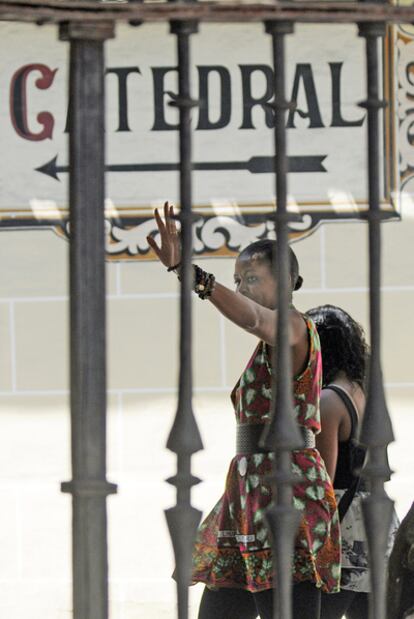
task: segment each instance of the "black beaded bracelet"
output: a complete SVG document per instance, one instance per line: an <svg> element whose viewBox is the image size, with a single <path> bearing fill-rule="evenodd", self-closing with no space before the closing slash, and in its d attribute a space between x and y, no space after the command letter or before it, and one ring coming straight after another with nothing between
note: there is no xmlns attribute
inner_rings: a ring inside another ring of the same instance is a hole
<svg viewBox="0 0 414 619"><path fill-rule="evenodd" d="M194 273L194 286L193 291L198 295L200 299L204 300L211 295L214 289L215 283L215 275L206 272L197 265L193 265ZM181 279L178 270L181 266L181 263L176 264L178 265L168 267L167 270L169 272L176 272L179 279Z"/></svg>
<svg viewBox="0 0 414 619"><path fill-rule="evenodd" d="M195 274L194 290L200 299L204 300L211 295L214 289L215 283L215 279L214 275L205 271L196 265L193 265Z"/></svg>

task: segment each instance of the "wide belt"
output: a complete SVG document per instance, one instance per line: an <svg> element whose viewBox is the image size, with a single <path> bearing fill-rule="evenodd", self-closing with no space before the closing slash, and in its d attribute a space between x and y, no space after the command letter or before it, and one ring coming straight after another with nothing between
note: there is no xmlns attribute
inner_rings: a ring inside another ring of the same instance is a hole
<svg viewBox="0 0 414 619"><path fill-rule="evenodd" d="M270 451L259 446L259 441L264 430L265 424L254 424L245 423L241 424L237 424L236 443L236 455L260 453L267 453ZM300 425L299 428L303 439L305 448L315 448L315 436L313 431Z"/></svg>

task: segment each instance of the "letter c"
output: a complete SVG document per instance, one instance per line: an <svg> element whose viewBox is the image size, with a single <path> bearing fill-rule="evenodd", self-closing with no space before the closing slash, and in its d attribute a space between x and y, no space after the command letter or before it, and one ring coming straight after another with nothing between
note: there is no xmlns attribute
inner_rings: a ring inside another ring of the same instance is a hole
<svg viewBox="0 0 414 619"><path fill-rule="evenodd" d="M25 139L33 141L41 141L48 138L52 139L54 124L54 120L53 115L49 112L43 111L37 114L37 120L44 128L38 133L31 132L28 125L27 110L27 79L30 73L36 71L40 72L41 76L36 80L35 84L38 89L47 89L52 85L57 69L53 70L42 64L28 64L18 69L14 74L11 81L10 92L10 114L12 123L18 135Z"/></svg>

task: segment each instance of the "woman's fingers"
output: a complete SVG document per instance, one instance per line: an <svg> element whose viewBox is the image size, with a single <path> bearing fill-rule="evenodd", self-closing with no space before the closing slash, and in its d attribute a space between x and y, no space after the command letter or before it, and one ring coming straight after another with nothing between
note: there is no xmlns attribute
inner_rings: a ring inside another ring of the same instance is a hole
<svg viewBox="0 0 414 619"><path fill-rule="evenodd" d="M174 236L177 232L175 222L172 218L175 215L172 209L167 200L164 204L163 210L164 210L164 222L162 219L157 208L154 212L157 225L163 241L167 240L168 235L172 235Z"/></svg>
<svg viewBox="0 0 414 619"><path fill-rule="evenodd" d="M166 229L169 234L171 234L171 222L169 216L169 204L167 200L164 204L164 217Z"/></svg>
<svg viewBox="0 0 414 619"><path fill-rule="evenodd" d="M167 230L169 234L174 235L175 235L176 231L175 224L174 220L172 219L173 213L172 209L167 200L164 204L164 214L166 225Z"/></svg>
<svg viewBox="0 0 414 619"><path fill-rule="evenodd" d="M171 223L171 230L172 234L176 235L178 232L176 224L174 209L173 205L169 206L169 220Z"/></svg>
<svg viewBox="0 0 414 619"><path fill-rule="evenodd" d="M154 210L154 214L157 225L158 228L162 238L164 238L166 234L166 227L161 217L157 208Z"/></svg>
<svg viewBox="0 0 414 619"><path fill-rule="evenodd" d="M163 264L167 266L170 266L179 262L179 243L176 224L174 218L174 210L167 200L163 208L164 219L163 220L158 209L153 210L156 222L161 238L160 245L150 236L147 237L148 244Z"/></svg>
<svg viewBox="0 0 414 619"><path fill-rule="evenodd" d="M169 204L167 200L164 204L163 208L164 210L164 217L166 224L167 228L169 224Z"/></svg>
<svg viewBox="0 0 414 619"><path fill-rule="evenodd" d="M156 254L159 259L161 259L161 250L158 246L156 242L153 237L149 236L147 236L147 241L150 246Z"/></svg>

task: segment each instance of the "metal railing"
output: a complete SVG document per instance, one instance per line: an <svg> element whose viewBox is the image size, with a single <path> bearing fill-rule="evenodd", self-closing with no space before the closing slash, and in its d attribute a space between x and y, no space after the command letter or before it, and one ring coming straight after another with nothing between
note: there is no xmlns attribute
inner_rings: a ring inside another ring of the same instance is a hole
<svg viewBox="0 0 414 619"><path fill-rule="evenodd" d="M275 217L278 240L278 296L277 387L271 424L266 439L266 447L277 454L272 480L277 497L267 514L277 566L277 600L274 617L290 619L291 557L297 522L292 504L290 451L301 443L293 418L288 330L288 225L292 216L287 212L287 160L285 114L289 106L284 94L284 42L296 22L358 23L360 36L366 38L367 80L367 98L364 104L368 114L369 249L371 354L367 403L361 437L368 450L368 464L363 472L370 485L370 496L364 505L372 574L371 618L385 619L385 573L384 556L392 506L384 491L384 482L390 475L386 449L393 436L383 388L380 354L380 301L381 251L379 188L380 178L379 115L384 103L379 97L378 41L384 36L386 23L414 22L414 6L395 7L381 2L280 2L273 4L253 4L189 2L110 2L102 3L91 0L0 0L0 20L60 24L60 39L70 42L70 97L72 102L70 128L70 266L72 481L62 484L62 490L73 494L73 591L75 619L108 619L106 496L117 488L106 481L106 434L104 227L105 166L104 147L104 41L114 36L115 21L125 21L135 25L148 21L171 21L171 32L177 36L179 95L175 102L180 116L180 190L183 270L181 287L179 396L177 413L168 441L168 448L177 454L177 474L168 480L177 488L177 504L166 512L177 564L178 619L188 618L188 588L193 538L201 515L191 504L191 487L199 481L191 473L191 456L203 447L192 409L191 308L192 208L191 109L195 105L190 90L190 37L197 32L198 21L236 22L261 21L272 40L275 81L275 172L277 207Z"/></svg>

